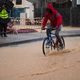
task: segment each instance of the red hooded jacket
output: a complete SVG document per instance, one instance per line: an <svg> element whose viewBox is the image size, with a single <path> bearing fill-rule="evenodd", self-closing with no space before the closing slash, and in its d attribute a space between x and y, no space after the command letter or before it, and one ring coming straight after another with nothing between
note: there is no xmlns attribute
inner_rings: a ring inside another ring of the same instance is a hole
<svg viewBox="0 0 80 80"><path fill-rule="evenodd" d="M52 11L52 14L48 13L49 12L46 12L42 21L42 27L45 28L48 18L51 22L51 26L54 27L54 26L58 28L59 28L59 27L62 23L62 18L61 13L60 15L56 9L55 10L51 3L49 3L47 7L48 8Z"/></svg>

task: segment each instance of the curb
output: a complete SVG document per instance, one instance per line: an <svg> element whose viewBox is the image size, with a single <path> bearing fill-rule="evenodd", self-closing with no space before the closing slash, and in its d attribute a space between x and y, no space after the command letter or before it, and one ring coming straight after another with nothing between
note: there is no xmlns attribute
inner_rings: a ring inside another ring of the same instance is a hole
<svg viewBox="0 0 80 80"><path fill-rule="evenodd" d="M40 41L44 39L42 38L38 38L36 39L26 40L14 42L6 43L0 44L0 47L4 47L13 45L17 45L25 43L29 43L37 41Z"/></svg>
<svg viewBox="0 0 80 80"><path fill-rule="evenodd" d="M43 40L45 37L43 38L39 38L27 40L20 41L7 43L0 44L0 47L4 47L8 46L17 45L25 43L29 43L39 41ZM63 37L79 37L80 35L80 34L77 34L73 35L63 35Z"/></svg>

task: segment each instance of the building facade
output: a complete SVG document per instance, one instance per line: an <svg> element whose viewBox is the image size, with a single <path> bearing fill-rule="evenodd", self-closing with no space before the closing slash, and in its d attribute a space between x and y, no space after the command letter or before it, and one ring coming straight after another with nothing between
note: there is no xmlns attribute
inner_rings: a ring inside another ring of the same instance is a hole
<svg viewBox="0 0 80 80"><path fill-rule="evenodd" d="M54 7L62 14L63 18L63 24L66 25L80 25L80 19L79 21L80 17L79 18L80 14L80 0L13 0L14 4L14 9L13 14L14 12L14 18L15 16L20 17L20 13L25 13L26 14L25 17L28 18L33 19L31 18L38 17L42 18L47 4L48 2L52 2ZM28 2L30 1L33 3ZM32 9L31 7L32 5Z"/></svg>
<svg viewBox="0 0 80 80"><path fill-rule="evenodd" d="M24 0L13 0L14 6L13 13L13 17L20 17L20 14L23 13L24 13L25 17L26 18L33 19L34 17L34 7L32 3L28 1Z"/></svg>

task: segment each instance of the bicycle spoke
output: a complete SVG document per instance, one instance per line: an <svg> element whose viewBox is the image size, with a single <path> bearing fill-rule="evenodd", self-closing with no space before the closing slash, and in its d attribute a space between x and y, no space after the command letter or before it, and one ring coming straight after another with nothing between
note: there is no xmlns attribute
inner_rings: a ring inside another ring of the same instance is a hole
<svg viewBox="0 0 80 80"><path fill-rule="evenodd" d="M52 43L50 43L52 42L48 43L48 39L46 37L43 43L43 51L44 55L45 55L49 54L52 50Z"/></svg>

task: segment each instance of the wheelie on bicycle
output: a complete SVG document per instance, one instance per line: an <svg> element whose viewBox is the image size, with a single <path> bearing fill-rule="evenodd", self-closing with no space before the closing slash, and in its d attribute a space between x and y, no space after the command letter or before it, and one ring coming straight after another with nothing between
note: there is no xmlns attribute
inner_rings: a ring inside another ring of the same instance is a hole
<svg viewBox="0 0 80 80"><path fill-rule="evenodd" d="M62 21L62 17L60 13L55 9L54 8L52 4L50 3L48 3L46 11L42 21L42 30L45 30L46 28L46 33L47 37L44 39L42 47L43 53L45 55L51 51L53 50L51 49L63 50L65 47L65 42L63 36L59 36L61 35L59 34L61 30L62 26L63 28ZM53 29L55 31L54 34L52 33Z"/></svg>

